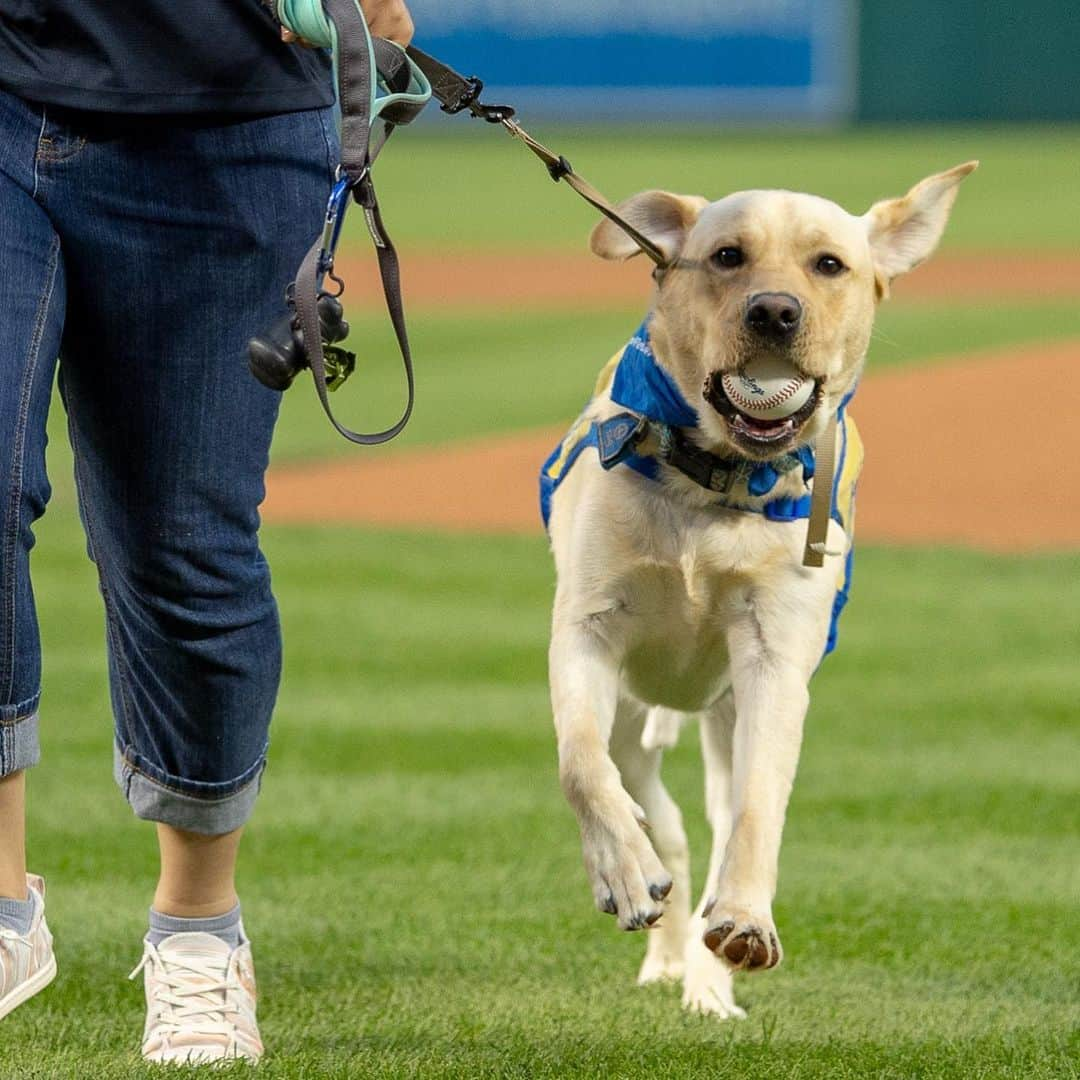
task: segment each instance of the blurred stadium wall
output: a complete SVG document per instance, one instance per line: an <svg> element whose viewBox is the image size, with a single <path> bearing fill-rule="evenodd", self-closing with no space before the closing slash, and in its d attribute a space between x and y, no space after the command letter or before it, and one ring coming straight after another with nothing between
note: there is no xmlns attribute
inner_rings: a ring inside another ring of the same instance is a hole
<svg viewBox="0 0 1080 1080"><path fill-rule="evenodd" d="M494 97L503 92L524 111L569 120L665 118L722 122L871 122L1080 119L1080 7L1075 0L952 0L590 0L552 0L540 5L521 0L411 0L420 45L468 73L481 73Z"/></svg>
<svg viewBox="0 0 1080 1080"><path fill-rule="evenodd" d="M951 3L940 0L904 0L892 3L881 0L865 0L859 7L857 116L868 121L1051 121L1080 119L1080 7L1075 0L1030 0L1008 3L1003 0L965 0Z"/></svg>

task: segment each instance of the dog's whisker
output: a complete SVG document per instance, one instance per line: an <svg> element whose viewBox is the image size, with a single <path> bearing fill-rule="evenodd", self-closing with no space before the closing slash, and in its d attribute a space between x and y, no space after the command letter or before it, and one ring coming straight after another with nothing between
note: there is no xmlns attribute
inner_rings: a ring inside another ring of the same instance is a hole
<svg viewBox="0 0 1080 1080"><path fill-rule="evenodd" d="M901 343L890 337L882 332L875 326L871 331L871 341L882 343L894 348L901 348Z"/></svg>

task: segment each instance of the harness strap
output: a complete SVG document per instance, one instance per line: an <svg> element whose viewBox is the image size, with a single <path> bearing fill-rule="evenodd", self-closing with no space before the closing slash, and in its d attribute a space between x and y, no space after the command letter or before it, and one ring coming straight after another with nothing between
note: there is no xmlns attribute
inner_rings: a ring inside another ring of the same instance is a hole
<svg viewBox="0 0 1080 1080"><path fill-rule="evenodd" d="M835 476L836 446L838 430L838 413L833 413L825 430L818 439L815 447L816 467L814 485L811 497L811 509L802 565L809 567L823 567L825 555L843 555L843 551L830 551L827 547L827 535L831 513Z"/></svg>
<svg viewBox="0 0 1080 1080"><path fill-rule="evenodd" d="M484 84L475 77L464 77L443 63L411 45L406 51L430 82L433 96L440 101L443 111L454 113L468 109L473 116L502 125L510 135L520 140L544 163L551 178L556 182L563 180L586 201L625 232L651 260L660 275L670 267L670 261L658 246L618 213L617 208L597 189L577 173L565 157L555 153L524 130L513 118L514 110L507 106L488 106L478 100Z"/></svg>
<svg viewBox="0 0 1080 1080"><path fill-rule="evenodd" d="M609 470L635 456L654 458L671 466L703 488L720 495L728 495L737 483L750 480L755 464L739 458L723 458L693 445L679 427L625 411L592 424L600 463L605 470ZM804 464L798 454L790 454L772 463L777 475Z"/></svg>
<svg viewBox="0 0 1080 1080"><path fill-rule="evenodd" d="M720 458L689 443L678 428L630 413L619 413L609 419L592 423L589 436L597 447L600 464L607 471L639 454L664 461L704 488L722 495L729 494L735 483L750 476L744 461ZM800 499L783 498L766 505L765 514L775 520L793 520L808 519L803 564L808 567L823 567L825 555L838 555L844 552L828 550L826 542L829 522L833 514L838 412L831 416L826 430L816 443L813 473L815 480L811 494ZM791 460L803 464L804 474L810 476L806 465L796 454Z"/></svg>

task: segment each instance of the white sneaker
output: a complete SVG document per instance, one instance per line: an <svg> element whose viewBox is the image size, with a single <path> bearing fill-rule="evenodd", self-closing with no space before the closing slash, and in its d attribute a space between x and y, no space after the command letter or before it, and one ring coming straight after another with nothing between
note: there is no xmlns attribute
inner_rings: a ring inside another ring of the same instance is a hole
<svg viewBox="0 0 1080 1080"><path fill-rule="evenodd" d="M52 937L44 917L44 881L40 876L27 874L27 886L35 898L35 912L28 935L23 936L10 929L0 928L0 1019L48 985L55 977L57 969Z"/></svg>
<svg viewBox="0 0 1080 1080"><path fill-rule="evenodd" d="M153 1062L207 1063L238 1058L256 1063L264 1052L256 1021L256 990L250 944L246 941L233 950L215 935L198 932L172 934L155 947L146 941L142 960L131 975L131 979L144 971L147 1016L142 1045L143 1059Z"/></svg>

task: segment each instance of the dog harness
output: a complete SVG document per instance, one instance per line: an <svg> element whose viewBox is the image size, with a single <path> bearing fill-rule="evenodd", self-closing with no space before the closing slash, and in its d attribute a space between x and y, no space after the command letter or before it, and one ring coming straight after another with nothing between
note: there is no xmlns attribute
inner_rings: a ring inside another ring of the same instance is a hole
<svg viewBox="0 0 1080 1080"><path fill-rule="evenodd" d="M815 475L815 452L809 444L765 463L735 456L719 458L690 443L684 431L698 427L699 419L669 374L655 361L646 320L622 351L610 360L600 375L589 404L543 464L540 475L540 511L546 528L549 523L553 495L583 452L595 446L601 466L607 471L622 464L650 480L659 481L662 463L673 467L715 495L718 508L761 514L769 520L788 523L808 520L813 502L808 483ZM845 529L849 542L836 590L824 656L835 649L838 619L848 598L853 562L855 491L863 460L863 445L853 419L845 412L854 390L841 401L837 414L840 442L829 515ZM784 495L760 504L783 476L800 469L805 492L797 497ZM592 401L610 390L611 401L629 410L602 421L591 419Z"/></svg>

